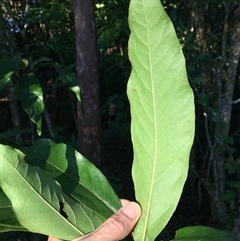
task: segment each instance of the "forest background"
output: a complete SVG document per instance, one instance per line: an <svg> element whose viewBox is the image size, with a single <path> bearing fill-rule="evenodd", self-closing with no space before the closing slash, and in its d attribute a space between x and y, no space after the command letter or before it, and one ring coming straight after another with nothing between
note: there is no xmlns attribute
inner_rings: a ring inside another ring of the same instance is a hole
<svg viewBox="0 0 240 241"><path fill-rule="evenodd" d="M131 178L132 149L130 135L130 120L129 105L126 93L126 86L131 68L128 58L127 49L129 35L128 20L128 0L79 1L58 0L54 1L5 1L1 2L0 47L0 112L0 141L4 144L9 144L16 147L30 145L41 136L50 138L57 142L65 142L76 148L104 172L120 197L134 199L134 190ZM187 0L183 1L163 0L163 4L174 25L186 59L188 76L195 95L196 117L196 128L195 141L191 153L189 174L179 206L160 238L169 238L174 230L188 225L206 225L239 232L240 197L240 116L239 112L240 98L239 58L240 54L240 8L239 1L210 1ZM10 76L7 81L1 75L4 68L8 65ZM80 85L81 103L77 93ZM96 32L88 29L94 29L96 23ZM85 113L81 112L84 104ZM35 93L35 97L28 97Z"/></svg>

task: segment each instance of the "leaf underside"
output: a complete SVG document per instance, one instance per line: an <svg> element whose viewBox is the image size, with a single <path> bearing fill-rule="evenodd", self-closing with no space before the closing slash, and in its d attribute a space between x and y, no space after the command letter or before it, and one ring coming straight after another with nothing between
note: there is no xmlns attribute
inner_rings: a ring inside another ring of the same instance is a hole
<svg viewBox="0 0 240 241"><path fill-rule="evenodd" d="M194 103L193 94L188 82L185 67L185 62L180 45L171 22L159 1L157 0L142 1L138 0L131 0L129 11L129 24L131 32L129 43L129 56L132 66L132 70L128 85L127 91L130 102L132 119L131 130L134 152L134 159L132 172L135 188L136 197L142 207L142 215L134 232L134 237L135 241L153 241L165 226L175 210L181 194L183 186L187 176L188 168L189 155L193 140L194 132Z"/></svg>

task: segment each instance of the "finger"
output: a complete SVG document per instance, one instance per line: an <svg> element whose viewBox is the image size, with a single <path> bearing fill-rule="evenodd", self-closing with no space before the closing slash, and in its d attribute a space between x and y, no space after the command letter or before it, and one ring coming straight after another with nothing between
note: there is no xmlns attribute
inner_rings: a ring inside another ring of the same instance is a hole
<svg viewBox="0 0 240 241"><path fill-rule="evenodd" d="M47 241L60 241L62 240L52 237L49 236Z"/></svg>
<svg viewBox="0 0 240 241"><path fill-rule="evenodd" d="M124 206L128 204L129 202L130 204L130 201L125 199L121 199L120 201L121 201L122 206ZM62 240L49 236L47 241L60 241ZM79 239L74 239L76 240L80 239L78 238Z"/></svg>
<svg viewBox="0 0 240 241"><path fill-rule="evenodd" d="M107 220L95 231L83 237L74 240L77 241L117 241L122 239L128 235L133 229L137 222L141 214L141 209L139 205L137 203L133 202L129 202L112 216Z"/></svg>
<svg viewBox="0 0 240 241"><path fill-rule="evenodd" d="M132 201L130 201L126 199L122 199L120 200L122 205L123 206L124 206L131 202Z"/></svg>

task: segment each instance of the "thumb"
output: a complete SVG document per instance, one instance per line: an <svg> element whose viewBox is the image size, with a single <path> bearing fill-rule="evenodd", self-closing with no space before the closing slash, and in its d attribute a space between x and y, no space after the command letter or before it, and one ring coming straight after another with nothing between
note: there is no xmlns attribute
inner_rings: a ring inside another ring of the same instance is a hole
<svg viewBox="0 0 240 241"><path fill-rule="evenodd" d="M128 202L128 203L108 219L96 230L93 232L81 238L75 239L75 241L85 241L89 240L94 241L117 241L122 239L125 237L132 231L136 224L141 214L141 209L139 205L137 203L133 202Z"/></svg>

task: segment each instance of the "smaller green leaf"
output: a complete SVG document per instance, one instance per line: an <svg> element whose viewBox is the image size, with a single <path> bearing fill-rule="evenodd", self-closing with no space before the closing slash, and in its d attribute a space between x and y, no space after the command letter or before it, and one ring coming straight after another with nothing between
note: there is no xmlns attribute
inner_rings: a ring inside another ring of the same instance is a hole
<svg viewBox="0 0 240 241"><path fill-rule="evenodd" d="M24 129L18 128L15 128L8 130L0 134L0 140L2 140L13 136L20 133L30 133L32 132L31 129L26 129L28 128Z"/></svg>
<svg viewBox="0 0 240 241"><path fill-rule="evenodd" d="M20 225L15 216L13 212L11 202L2 190L0 187L0 234L1 232L16 231L26 231L26 229L22 226Z"/></svg>
<svg viewBox="0 0 240 241"><path fill-rule="evenodd" d="M208 98L206 94L204 93L203 93L199 95L199 97L198 101L202 106L206 107L208 104Z"/></svg>
<svg viewBox="0 0 240 241"><path fill-rule="evenodd" d="M228 144L233 145L234 144L234 140L233 137L229 136L227 136L225 140Z"/></svg>
<svg viewBox="0 0 240 241"><path fill-rule="evenodd" d="M5 87L10 79L11 76L15 73L19 66L22 61L22 59L18 57L14 57L16 58L8 59L0 59L0 91Z"/></svg>
<svg viewBox="0 0 240 241"><path fill-rule="evenodd" d="M40 66L40 68L42 64L47 63L54 63L54 61L50 58L46 57L42 57L36 60L31 64L31 68L34 69Z"/></svg>
<svg viewBox="0 0 240 241"><path fill-rule="evenodd" d="M194 84L204 83L204 79L201 77L197 77L192 80Z"/></svg>
<svg viewBox="0 0 240 241"><path fill-rule="evenodd" d="M231 190L226 190L226 193L222 196L222 200L226 201L230 201L235 200L237 193L235 191Z"/></svg>
<svg viewBox="0 0 240 241"><path fill-rule="evenodd" d="M62 67L57 63L56 63L51 59L46 57L42 57L44 58L41 58L34 63L34 67L45 67L54 68L58 74L59 75L57 79L58 79L64 83L76 96L79 102L80 101L81 101L79 85L75 74L70 68Z"/></svg>
<svg viewBox="0 0 240 241"><path fill-rule="evenodd" d="M73 72L68 68L60 68L60 66L56 65L54 67L58 74L59 74L59 78L76 96L79 102L80 101L81 101L80 93L80 89L78 83L75 73Z"/></svg>
<svg viewBox="0 0 240 241"><path fill-rule="evenodd" d="M226 162L224 166L225 166L225 168L227 171L229 175L235 173L236 169L235 171L235 168L231 162Z"/></svg>
<svg viewBox="0 0 240 241"><path fill-rule="evenodd" d="M47 57L41 57L32 64L32 68L38 68L45 67L54 68L58 74L59 75L57 79L61 80L76 96L79 102L80 100L81 102L80 91L80 90L77 78L74 72L69 68L63 67L51 59Z"/></svg>
<svg viewBox="0 0 240 241"><path fill-rule="evenodd" d="M30 73L29 74L25 74L20 77L18 85L19 89L19 98L22 106L29 116L32 122L36 124L37 125L37 129L38 135L41 135L42 116L44 112L44 105L42 88L41 87L38 79L34 74Z"/></svg>
<svg viewBox="0 0 240 241"><path fill-rule="evenodd" d="M191 227L182 228L176 232L176 237L172 240L175 241L222 241L239 241L239 240L233 233L223 230L218 230L213 228L201 226L193 226Z"/></svg>

